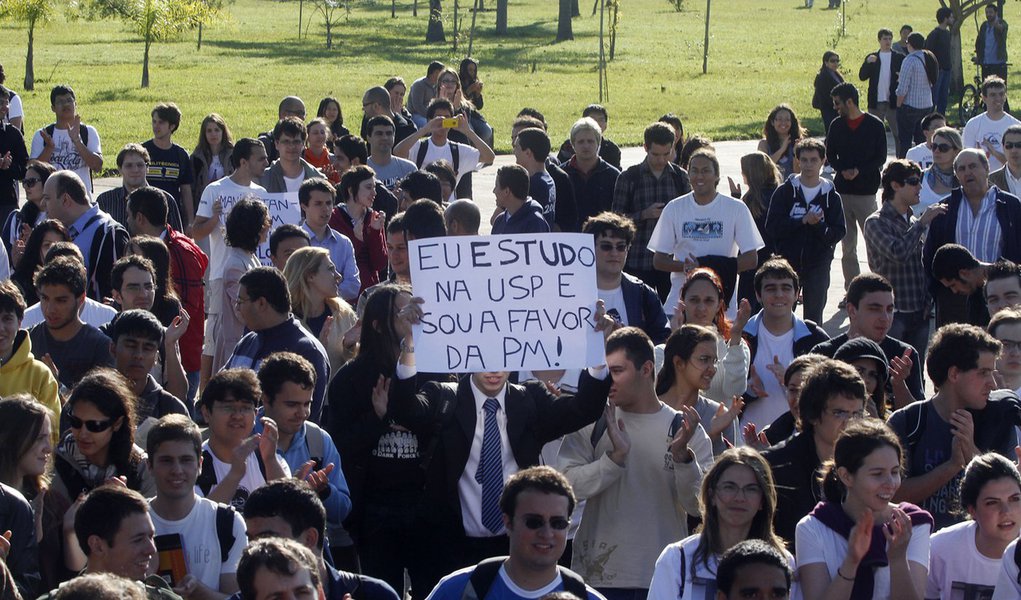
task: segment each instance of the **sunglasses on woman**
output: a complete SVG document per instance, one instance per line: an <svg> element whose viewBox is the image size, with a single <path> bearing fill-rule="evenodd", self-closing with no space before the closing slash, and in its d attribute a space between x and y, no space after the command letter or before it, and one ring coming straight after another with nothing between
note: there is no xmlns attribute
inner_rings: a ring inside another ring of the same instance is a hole
<svg viewBox="0 0 1021 600"><path fill-rule="evenodd" d="M100 433L110 428L113 423L113 419L99 420L91 420L85 421L73 415L69 417L70 427L73 429L79 430L84 426L89 432L96 433Z"/></svg>

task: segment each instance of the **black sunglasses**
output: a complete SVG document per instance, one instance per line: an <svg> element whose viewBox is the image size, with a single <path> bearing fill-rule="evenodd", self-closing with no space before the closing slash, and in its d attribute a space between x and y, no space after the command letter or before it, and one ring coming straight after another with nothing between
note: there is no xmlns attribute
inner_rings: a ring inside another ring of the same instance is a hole
<svg viewBox="0 0 1021 600"><path fill-rule="evenodd" d="M29 188L27 187L32 187L42 181L38 178L24 178L23 183L24 187Z"/></svg>
<svg viewBox="0 0 1021 600"><path fill-rule="evenodd" d="M96 433L100 433L110 428L113 423L113 419L99 420L92 420L84 421L81 419L72 415L69 418L70 425L72 429L80 429L84 426L89 432Z"/></svg>
<svg viewBox="0 0 1021 600"><path fill-rule="evenodd" d="M948 152L955 148L954 146L944 143L932 143L932 150L937 150L941 152Z"/></svg>
<svg viewBox="0 0 1021 600"><path fill-rule="evenodd" d="M904 184L909 185L916 186L914 185L919 185L921 181L920 177L915 176L911 176L904 180Z"/></svg>
<svg viewBox="0 0 1021 600"><path fill-rule="evenodd" d="M625 252L628 248L628 244L623 242L614 244L607 242L603 242L598 244L598 246L601 251L608 252L615 250L619 252Z"/></svg>
<svg viewBox="0 0 1021 600"><path fill-rule="evenodd" d="M535 515L529 515L524 517L523 521L526 527L531 530L537 530L543 527L547 522L543 517ZM570 519L563 517L551 517L548 522L550 527L555 530L564 530L568 528L570 524Z"/></svg>
<svg viewBox="0 0 1021 600"><path fill-rule="evenodd" d="M1003 147L1007 150L1014 149L1016 148L1021 149L1021 142L1003 142Z"/></svg>

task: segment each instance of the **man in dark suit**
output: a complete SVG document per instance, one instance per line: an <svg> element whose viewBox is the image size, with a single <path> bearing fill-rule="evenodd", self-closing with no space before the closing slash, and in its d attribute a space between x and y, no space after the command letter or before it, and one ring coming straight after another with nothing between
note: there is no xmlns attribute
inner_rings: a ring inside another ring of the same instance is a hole
<svg viewBox="0 0 1021 600"><path fill-rule="evenodd" d="M476 563L485 558L509 554L509 545L498 503L504 480L521 469L537 465L543 445L596 421L603 412L611 382L603 366L581 373L577 394L558 394L538 382L508 383L509 372L481 372L463 376L458 384L429 382L417 389L414 344L409 328L403 340L395 378L389 390L388 418L428 440L422 452L426 478L425 491L435 519L421 526L430 528L437 543L436 561L448 561L446 572ZM399 311L402 318L413 324L421 318L420 300ZM608 333L614 326L600 302L596 312L598 328Z"/></svg>
<svg viewBox="0 0 1021 600"><path fill-rule="evenodd" d="M859 76L861 81L868 81L867 104L868 112L887 122L894 139L895 149L898 142L896 95L899 71L904 58L902 54L892 51L893 32L885 28L878 31L879 50L868 54L860 67Z"/></svg>

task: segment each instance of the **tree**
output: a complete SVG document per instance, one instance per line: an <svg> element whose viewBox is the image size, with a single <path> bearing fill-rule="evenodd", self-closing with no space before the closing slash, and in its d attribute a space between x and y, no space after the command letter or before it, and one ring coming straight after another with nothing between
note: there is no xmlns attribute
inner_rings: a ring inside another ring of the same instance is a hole
<svg viewBox="0 0 1021 600"><path fill-rule="evenodd" d="M210 22L221 14L219 10L203 0L92 0L92 4L84 7L84 15L91 17L113 17L121 19L130 24L142 38L144 47L141 87L149 87L149 59L151 45L155 42L170 40L186 32L197 28L200 24Z"/></svg>
<svg viewBox="0 0 1021 600"><path fill-rule="evenodd" d="M572 15L572 7L578 5L570 0L559 0L558 27L556 41L560 42L569 40L573 40Z"/></svg>
<svg viewBox="0 0 1021 600"><path fill-rule="evenodd" d="M233 0L202 0L216 11L210 14L211 19L223 15L223 11L225 2ZM204 24L207 19L204 19L199 22L197 38L197 50L201 51Z"/></svg>
<svg viewBox="0 0 1021 600"><path fill-rule="evenodd" d="M445 37L442 18L443 17L442 6L442 0L429 0L429 18L426 36L426 42L445 42Z"/></svg>
<svg viewBox="0 0 1021 600"><path fill-rule="evenodd" d="M508 0L497 0L496 13L496 26L495 33L498 35L503 35L507 33L507 22Z"/></svg>
<svg viewBox="0 0 1021 600"><path fill-rule="evenodd" d="M346 13L347 5L342 5L339 0L310 0L313 7L313 12L321 15L326 33L326 45L327 49L332 49L333 45L333 30L340 25L342 15Z"/></svg>
<svg viewBox="0 0 1021 600"><path fill-rule="evenodd" d="M26 56L25 77L23 86L25 90L34 90L34 32L37 24L48 21L56 10L53 0L7 0L0 3L0 18L15 20L25 22L28 28L28 40Z"/></svg>

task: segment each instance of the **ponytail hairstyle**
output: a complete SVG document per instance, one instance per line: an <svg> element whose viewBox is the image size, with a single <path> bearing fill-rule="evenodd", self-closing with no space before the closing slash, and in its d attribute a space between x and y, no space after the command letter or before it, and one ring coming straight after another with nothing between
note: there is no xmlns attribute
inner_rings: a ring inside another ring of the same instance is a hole
<svg viewBox="0 0 1021 600"><path fill-rule="evenodd" d="M875 451L884 447L890 447L897 452L899 462L903 465L903 452L898 436L880 419L867 418L851 421L835 443L834 457L824 463L821 479L825 499L830 502L841 503L846 495L847 490L837 473L838 468L842 467L852 474L856 473L863 465L866 458Z"/></svg>
<svg viewBox="0 0 1021 600"><path fill-rule="evenodd" d="M676 375L674 363L674 358L679 358L686 363L690 360L697 345L703 342L716 342L717 338L716 333L705 327L689 324L685 324L673 332L665 342L663 364L656 378L656 395L664 395L676 382Z"/></svg>
<svg viewBox="0 0 1021 600"><path fill-rule="evenodd" d="M724 340L729 341L731 329L731 324L725 315L726 309L726 303L724 299L723 285L721 280L716 272L710 268L706 267L698 267L690 272L687 276L686 280L681 289L680 294L681 299L683 299L687 291L694 282L702 280L707 281L715 288L720 299L720 303L713 321Z"/></svg>
<svg viewBox="0 0 1021 600"><path fill-rule="evenodd" d="M1021 492L1021 475L1013 462L994 452L979 455L972 459L965 469L960 485L959 499L960 503L959 512L967 516L969 511L977 505L982 488L989 482L999 479L1009 479L1016 484Z"/></svg>

